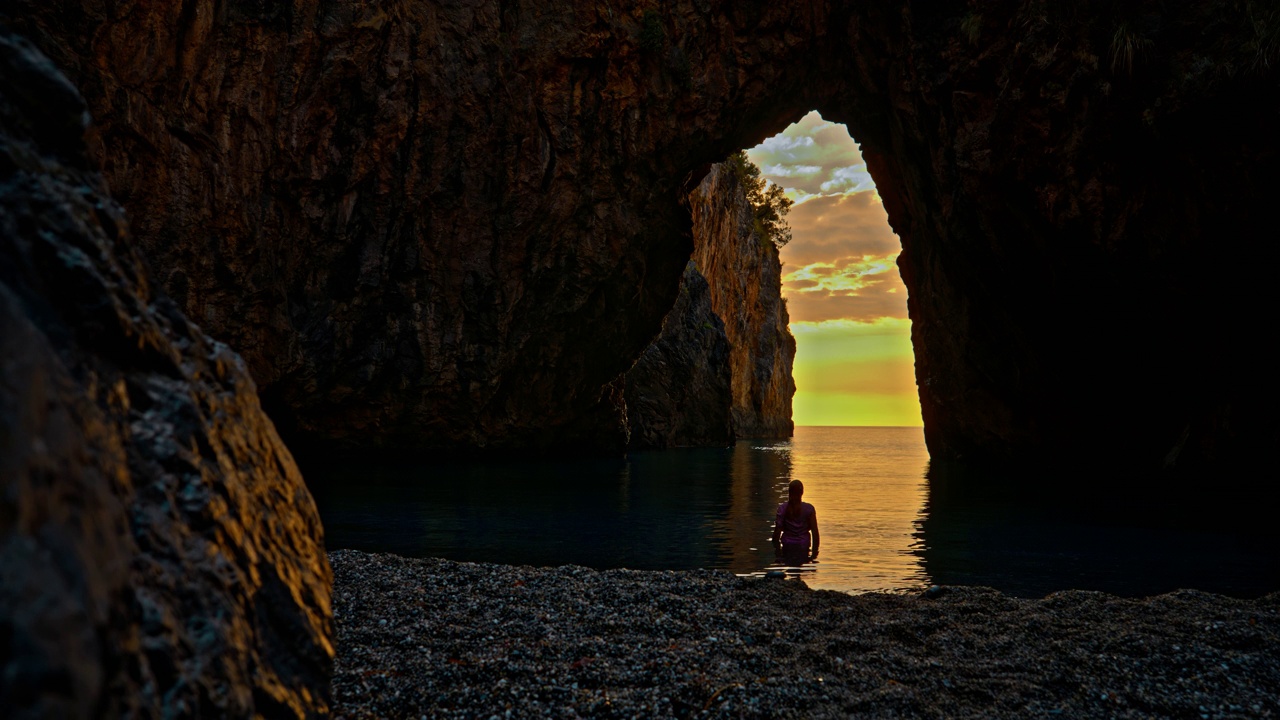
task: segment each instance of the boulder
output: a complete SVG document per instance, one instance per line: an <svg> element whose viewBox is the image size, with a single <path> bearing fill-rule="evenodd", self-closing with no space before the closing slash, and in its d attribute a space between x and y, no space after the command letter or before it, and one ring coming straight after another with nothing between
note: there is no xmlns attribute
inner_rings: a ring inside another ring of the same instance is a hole
<svg viewBox="0 0 1280 720"><path fill-rule="evenodd" d="M332 655L330 576L318 514L289 453L262 411L250 375L240 357L193 325L171 301L153 288L123 212L88 159L83 137L89 114L76 88L27 41L0 28L0 706L10 718L179 716L300 717L327 715Z"/></svg>

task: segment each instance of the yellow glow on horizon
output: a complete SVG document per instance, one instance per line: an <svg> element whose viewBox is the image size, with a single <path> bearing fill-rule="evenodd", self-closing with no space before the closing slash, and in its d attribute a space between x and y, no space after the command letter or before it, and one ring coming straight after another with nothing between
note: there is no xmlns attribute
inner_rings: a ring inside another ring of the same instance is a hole
<svg viewBox="0 0 1280 720"><path fill-rule="evenodd" d="M839 394L813 393L797 391L793 401L793 418L796 426L821 426L918 427L922 425L918 400L903 395Z"/></svg>
<svg viewBox="0 0 1280 720"><path fill-rule="evenodd" d="M881 318L869 323L841 320L791 323L791 329L798 345L793 373L798 388L793 403L793 419L796 425L883 426L922 426L914 373L914 357L910 340L910 321L902 318Z"/></svg>

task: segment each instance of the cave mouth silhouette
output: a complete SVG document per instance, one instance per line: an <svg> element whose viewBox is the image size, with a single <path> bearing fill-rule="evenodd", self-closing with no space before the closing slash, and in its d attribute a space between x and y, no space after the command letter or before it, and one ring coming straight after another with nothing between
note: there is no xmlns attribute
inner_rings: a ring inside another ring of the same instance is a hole
<svg viewBox="0 0 1280 720"><path fill-rule="evenodd" d="M818 110L811 110L762 142L741 152L759 170L762 181L783 188L791 204L784 218L790 226L788 240L781 248L783 292L797 341L795 418L798 425L921 426L906 289L896 264L903 245L891 226L858 144L846 125L826 120Z"/></svg>
<svg viewBox="0 0 1280 720"><path fill-rule="evenodd" d="M371 10L291 17L222 14L185 29L149 13L89 16L68 25L58 3L27 3L13 22L75 72L93 120L93 152L133 217L137 243L189 316L241 353L279 426L324 448L522 449L595 443L611 418L579 421L653 336L671 302L688 255L688 219L680 205L697 169L782 131L814 107L857 137L901 244L922 417L931 455L953 459L1089 457L1151 467L1217 464L1249 452L1262 463L1273 457L1277 437L1275 356L1256 341L1274 310L1272 231L1277 161L1272 70L1221 74L1249 62L1247 18L1211 3L1162 20L1150 52L1117 69L1111 16L1023 3L984 6L980 16L953 5L722 3L713 11L594 12L474 13L470 7L407 3L390 20ZM133 48L131 39L153 33L172 68ZM242 70L245 46L271 60L259 72ZM394 72L374 59L386 47L397 47ZM452 58L485 58L460 75ZM179 51L199 37L199 63Z"/></svg>

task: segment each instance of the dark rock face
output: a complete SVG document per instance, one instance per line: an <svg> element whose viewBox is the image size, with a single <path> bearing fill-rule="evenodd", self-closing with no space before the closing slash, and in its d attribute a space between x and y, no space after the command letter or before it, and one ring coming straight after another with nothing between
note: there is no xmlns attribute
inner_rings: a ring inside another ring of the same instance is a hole
<svg viewBox="0 0 1280 720"><path fill-rule="evenodd" d="M167 299L151 290L123 213L88 162L82 137L88 115L76 89L28 43L0 29L0 704L6 717L246 716L300 717L327 713L331 662L330 573L316 510L289 454L259 406L253 384L239 356L205 336Z"/></svg>
<svg viewBox="0 0 1280 720"><path fill-rule="evenodd" d="M695 246L693 257L697 268L709 280L712 308L725 322L725 332L731 348L730 364L732 376L732 425L737 438L784 438L793 435L792 402L796 387L791 373L797 345L788 328L789 318L781 292L781 265L776 247L755 230L752 210L737 175L725 164L716 165L691 196Z"/></svg>
<svg viewBox="0 0 1280 720"><path fill-rule="evenodd" d="M164 286L207 331L243 353L268 407L290 437L334 447L535 447L571 440L572 429L652 340L674 301L691 246L688 211L680 203L691 189L689 172L763 138L813 106L811 65L829 25L823 13L687 0L654 12L589 2L441 4L402 0L371 6L303 1L266 10L201 1L114 13L80 0L16 1L13 22L43 45L84 91L97 122L91 141L112 187L136 219L135 231Z"/></svg>
<svg viewBox="0 0 1280 720"><path fill-rule="evenodd" d="M882 107L879 113L849 103L834 115L852 120L855 137L872 141L864 153L904 249L899 262L909 293L918 382L928 444L934 458L991 458L1149 469L1270 460L1280 442L1275 351L1256 342L1276 307L1268 278L1278 256L1273 209L1280 176L1280 136L1274 130L1280 99L1275 72L1280 55L1273 12L1270 34L1254 21L1266 14L1258 3L1208 2L1164 14L1156 2L1132 5L1001 2L946 16L913 6L880 40L860 32L866 54L881 58L862 70L885 94L859 99Z"/></svg>
<svg viewBox="0 0 1280 720"><path fill-rule="evenodd" d="M712 308L710 286L691 262L684 273L676 303L665 319L662 332L625 375L627 417L630 433L630 446L637 449L695 446L729 445L734 439L732 416L731 348L725 333L725 324Z"/></svg>
<svg viewBox="0 0 1280 720"><path fill-rule="evenodd" d="M1215 1L1163 15L1157 3L1002 1L972 7L943 3L771 3L683 0L649 11L587 2L433 3L394 0L373 7L311 0L276 6L188 2L113 12L86 0L15 0L8 13L72 75L99 121L92 143L169 292L215 335L242 351L272 407L296 437L340 445L530 447L564 439L657 333L691 249L689 216L679 205L703 166L762 139L814 107L859 138L902 245L926 435L933 457L1114 460L1142 467L1206 463L1273 451L1280 436L1273 352L1255 341L1274 309L1266 276L1278 252L1268 238L1277 181L1277 44L1256 3ZM1206 272L1205 258L1228 254L1230 271Z"/></svg>

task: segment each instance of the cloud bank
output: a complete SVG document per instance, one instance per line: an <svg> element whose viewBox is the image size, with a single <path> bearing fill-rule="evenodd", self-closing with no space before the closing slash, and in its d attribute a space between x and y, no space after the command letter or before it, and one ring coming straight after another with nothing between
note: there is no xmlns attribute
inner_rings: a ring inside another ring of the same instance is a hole
<svg viewBox="0 0 1280 720"><path fill-rule="evenodd" d="M793 241L783 249L784 288L792 318L799 321L848 320L871 323L880 318L906 318L906 291L895 266L901 243L889 227L885 212L855 141L850 137L845 126L824 121L817 112L811 112L794 125L746 152L768 180L785 188L795 203L787 219L793 230Z"/></svg>

